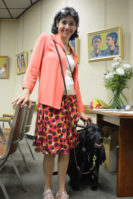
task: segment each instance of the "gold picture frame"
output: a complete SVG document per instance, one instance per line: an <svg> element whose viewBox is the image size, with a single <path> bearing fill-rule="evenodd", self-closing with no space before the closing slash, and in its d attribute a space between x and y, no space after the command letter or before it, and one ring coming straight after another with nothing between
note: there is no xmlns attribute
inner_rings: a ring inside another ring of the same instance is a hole
<svg viewBox="0 0 133 199"><path fill-rule="evenodd" d="M21 74L25 73L27 69L28 65L28 52L27 51L23 51L22 53L17 54L16 58L17 56L17 73L18 75Z"/></svg>
<svg viewBox="0 0 133 199"><path fill-rule="evenodd" d="M77 62L79 65L80 61L80 41L78 37L76 38L75 39L70 41L71 46L72 46L77 57Z"/></svg>
<svg viewBox="0 0 133 199"><path fill-rule="evenodd" d="M88 42L88 60L89 62L98 61L108 60L112 59L117 56L123 57L123 52L122 35L122 28L120 27L111 27L113 28L109 28L94 32L89 33L87 34Z"/></svg>
<svg viewBox="0 0 133 199"><path fill-rule="evenodd" d="M0 56L0 79L8 79L9 75L9 60L8 56Z"/></svg>

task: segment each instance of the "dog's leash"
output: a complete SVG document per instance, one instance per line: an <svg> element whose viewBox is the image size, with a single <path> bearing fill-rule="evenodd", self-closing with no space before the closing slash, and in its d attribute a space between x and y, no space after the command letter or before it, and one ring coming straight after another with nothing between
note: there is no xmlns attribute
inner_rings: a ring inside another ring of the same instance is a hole
<svg viewBox="0 0 133 199"><path fill-rule="evenodd" d="M77 161L75 147L74 149L74 156L77 170L81 173L79 174L84 174L84 175L88 174L92 172L96 164L96 160L97 158L95 154L93 157L93 164L91 168L86 172L81 172L81 170L79 166ZM89 124L88 122L86 126L78 124L77 123L77 127L80 127L84 129L87 128L88 123Z"/></svg>
<svg viewBox="0 0 133 199"><path fill-rule="evenodd" d="M97 158L94 154L93 159L93 164L91 168L86 172L81 172L81 170L78 164L76 156L75 147L74 149L74 156L76 164L76 166L77 170L81 173L79 174L86 174L84 175L91 173L93 170L96 164L96 160Z"/></svg>

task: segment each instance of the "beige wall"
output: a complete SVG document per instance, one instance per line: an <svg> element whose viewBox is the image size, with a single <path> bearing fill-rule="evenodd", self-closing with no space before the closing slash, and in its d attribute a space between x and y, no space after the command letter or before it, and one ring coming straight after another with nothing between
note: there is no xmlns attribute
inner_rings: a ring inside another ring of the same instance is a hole
<svg viewBox="0 0 133 199"><path fill-rule="evenodd" d="M8 56L9 58L9 78L7 79L0 79L0 116L4 113L12 112L11 102L14 97L15 93L15 89L16 85L15 83L16 69L16 58L15 60L17 42L16 41L16 37L17 21L15 20L3 20L1 21L0 22L0 56Z"/></svg>
<svg viewBox="0 0 133 199"><path fill-rule="evenodd" d="M87 37L87 33L112 27L117 26L121 26L123 31L124 60L133 65L133 28L132 24L133 14L132 12L133 8L133 1L131 0L92 0L42 0L25 13L19 20L0 20L0 55L5 55L9 56L9 68L10 66L9 74L9 79L5 80L0 80L0 91L1 95L0 102L0 115L4 112L8 112L12 111L10 103L17 96L21 93L21 89L23 81L24 75L16 75L16 54L17 54L25 50L29 52L32 49L37 38L42 32L50 33L54 15L57 11L63 7L68 6L72 6L79 12L80 20L79 34L80 42L80 55L79 74L79 78L82 96L84 104L88 104L93 98L100 98L108 102L111 92L104 88L103 76L107 69L111 68L112 61L104 61L94 62L88 63L88 54ZM126 91L127 96L130 104L133 104L133 87L130 82L130 89ZM37 100L37 84L31 96L31 99Z"/></svg>
<svg viewBox="0 0 133 199"><path fill-rule="evenodd" d="M129 38L129 46L126 47L129 48L130 60L130 62L133 66L133 1L131 0L129 2L129 30L131 30L127 33ZM129 100L130 104L133 104L133 78L131 82L130 80L130 86L128 92Z"/></svg>

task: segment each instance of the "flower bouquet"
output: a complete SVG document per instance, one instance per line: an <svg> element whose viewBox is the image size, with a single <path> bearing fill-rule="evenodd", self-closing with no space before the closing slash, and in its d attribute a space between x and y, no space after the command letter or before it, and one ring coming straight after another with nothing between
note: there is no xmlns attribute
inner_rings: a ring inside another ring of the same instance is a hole
<svg viewBox="0 0 133 199"><path fill-rule="evenodd" d="M112 71L108 71L108 73L104 75L105 87L113 92L113 96L109 103L110 104L110 108L119 109L123 108L124 104L127 103L127 99L123 91L126 88L128 88L127 84L129 79L130 80L133 76L133 67L130 65L126 63L122 63L122 59L119 57L115 57L112 66Z"/></svg>
<svg viewBox="0 0 133 199"><path fill-rule="evenodd" d="M109 105L107 103L100 99L95 98L90 102L89 107L91 109L108 109L109 107Z"/></svg>

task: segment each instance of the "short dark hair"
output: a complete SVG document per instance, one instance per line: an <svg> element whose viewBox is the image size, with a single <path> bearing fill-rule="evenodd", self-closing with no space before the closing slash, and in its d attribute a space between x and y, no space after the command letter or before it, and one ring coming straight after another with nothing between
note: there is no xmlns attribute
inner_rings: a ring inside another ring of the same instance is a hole
<svg viewBox="0 0 133 199"><path fill-rule="evenodd" d="M92 40L92 44L95 39L99 39L102 40L101 36L100 35L97 35L93 36Z"/></svg>
<svg viewBox="0 0 133 199"><path fill-rule="evenodd" d="M118 35L116 32L112 32L110 33L105 37L111 37L114 41L115 45L117 43Z"/></svg>
<svg viewBox="0 0 133 199"><path fill-rule="evenodd" d="M53 23L51 30L51 31L53 34L57 34L58 33L58 29L56 25L57 21L59 22L62 18L69 16L72 16L73 17L75 22L78 27L79 23L79 17L78 12L76 12L74 8L70 7L66 7L62 9L55 15ZM77 36L78 38L78 34L77 29L72 36L71 35L70 40L74 40Z"/></svg>

